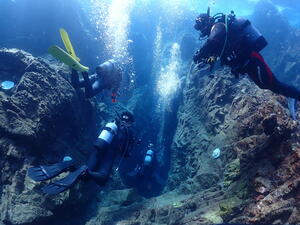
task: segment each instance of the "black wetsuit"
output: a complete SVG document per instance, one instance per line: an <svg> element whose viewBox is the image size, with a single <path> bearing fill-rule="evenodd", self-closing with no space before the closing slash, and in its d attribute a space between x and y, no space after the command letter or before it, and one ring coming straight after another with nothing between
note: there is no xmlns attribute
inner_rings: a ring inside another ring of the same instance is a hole
<svg viewBox="0 0 300 225"><path fill-rule="evenodd" d="M128 157L133 146L135 142L133 135L132 129L129 127L118 125L118 131L111 144L109 144L105 141L99 138L97 140L94 145L95 149L94 149L89 158L88 167L88 177L92 178L96 183L100 185L104 185L109 177L115 160L117 156L124 157Z"/></svg>
<svg viewBox="0 0 300 225"><path fill-rule="evenodd" d="M300 100L300 91L296 88L292 86L285 84L277 79L274 75L269 67L261 55L250 46L245 45L245 44L240 38L240 33L234 29L228 29L226 46L224 47L224 45L226 37L226 26L224 22L220 22L213 25L208 39L202 48L198 51L194 57L194 61L198 63L212 56L220 56L222 53L223 48L224 48L223 55L221 56L221 60L222 64L228 65L232 68L232 72L236 75L241 74L248 74L249 76L255 83L258 86L262 89L268 89L275 93L279 94L299 100Z"/></svg>
<svg viewBox="0 0 300 225"><path fill-rule="evenodd" d="M104 63L98 66L96 70L98 70L98 72L89 76L88 72L82 72L83 79L80 79L79 76L78 72L76 70L72 70L71 79L72 85L76 88L85 88L85 94L86 98L90 98L96 95L105 89L113 91L112 92L112 98L114 103L122 78L122 74L120 69L114 63L109 60Z"/></svg>
<svg viewBox="0 0 300 225"><path fill-rule="evenodd" d="M103 84L101 85L100 81L97 77L97 74L92 74L90 77L87 72L82 72L82 75L84 79L80 79L79 76L78 72L76 70L72 70L71 78L72 84L74 88L85 88L85 94L86 98L90 98L94 96L100 92L104 89L106 89L106 88Z"/></svg>

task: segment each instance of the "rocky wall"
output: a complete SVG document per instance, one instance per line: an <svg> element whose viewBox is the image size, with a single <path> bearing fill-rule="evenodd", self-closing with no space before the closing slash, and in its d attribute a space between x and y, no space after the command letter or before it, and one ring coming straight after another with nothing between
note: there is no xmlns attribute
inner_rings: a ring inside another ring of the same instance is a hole
<svg viewBox="0 0 300 225"><path fill-rule="evenodd" d="M124 224L128 225L165 224L175 225L184 224L192 225L197 224L215 224L224 222L248 224L296 224L300 223L298 199L300 193L299 184L300 154L298 122L292 120L288 114L286 98L258 88L244 76L239 80L232 76L228 70L218 70L211 77L206 69L197 70L193 69L187 76L185 87L183 93L183 101L178 113L178 124L172 146L172 165L167 187L161 196L146 200L141 198L132 190L121 190L111 191L102 197L102 201L99 206L97 215L86 224ZM212 152L217 147L222 150L219 158L212 158Z"/></svg>
<svg viewBox="0 0 300 225"><path fill-rule="evenodd" d="M221 198L216 200L218 209L213 214L221 217L223 221L229 222L252 223L297 223L300 219L296 216L298 212L298 204L295 200L299 194L298 180L299 160L299 148L298 123L290 118L287 108L287 101L285 97L276 95L267 90L262 90L256 87L255 84L244 78L240 81L236 80L227 70L218 71L211 77L205 77L205 70L198 72L194 71L190 74L184 95L184 102L178 115L179 124L174 140L174 152L172 172L169 184L170 191L176 188L182 194L191 194L197 196L204 191L219 189L222 193ZM221 149L221 154L218 159L212 158L212 151L217 147Z"/></svg>
<svg viewBox="0 0 300 225"><path fill-rule="evenodd" d="M0 49L0 81L9 80L16 82L15 88L8 91L0 90L0 165L1 169L0 198L0 224L60 224L64 218L75 212L71 208L74 203L81 205L89 199L89 194L83 195L85 186L80 185L73 189L55 197L41 195L40 188L47 183L37 183L27 178L27 169L32 166L54 163L62 159L65 155L70 155L81 164L86 159L90 146L103 119L103 115L97 102L85 99L82 91L75 91L69 81L69 71L60 65L53 63L49 64L45 61L20 50L14 49ZM61 214L62 207L67 212L65 215Z"/></svg>

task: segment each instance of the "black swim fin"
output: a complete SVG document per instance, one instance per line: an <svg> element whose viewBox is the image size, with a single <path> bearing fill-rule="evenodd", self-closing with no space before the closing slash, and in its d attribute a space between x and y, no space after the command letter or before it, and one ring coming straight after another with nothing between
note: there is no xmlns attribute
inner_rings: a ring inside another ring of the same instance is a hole
<svg viewBox="0 0 300 225"><path fill-rule="evenodd" d="M73 166L74 166L75 163L74 160L70 160L68 161L63 161L52 165L44 166L33 167L28 169L28 176L35 181L43 181L49 179L50 179L65 171L69 168Z"/></svg>
<svg viewBox="0 0 300 225"><path fill-rule="evenodd" d="M69 175L62 179L55 182L49 184L42 188L43 193L47 194L52 195L58 194L70 188L74 185L81 175L85 173L87 171L88 167L85 165L83 165L75 171L70 173Z"/></svg>

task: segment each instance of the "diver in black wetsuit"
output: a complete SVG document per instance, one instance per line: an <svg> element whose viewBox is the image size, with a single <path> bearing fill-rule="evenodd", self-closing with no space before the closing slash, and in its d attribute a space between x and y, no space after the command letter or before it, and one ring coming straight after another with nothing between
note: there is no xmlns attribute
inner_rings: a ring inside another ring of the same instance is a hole
<svg viewBox="0 0 300 225"><path fill-rule="evenodd" d="M136 176L143 177L151 177L153 174L156 164L156 158L153 149L153 144L151 143L150 142L146 150L146 151L143 155L141 162L135 167L134 171L131 172L127 174L128 176L132 177Z"/></svg>
<svg viewBox="0 0 300 225"><path fill-rule="evenodd" d="M128 157L134 144L139 144L140 141L135 140L133 136L132 125L134 122L134 118L132 114L128 112L123 112L119 118L112 122L107 123L94 144L95 149L94 149L89 158L87 165L83 165L77 168L73 159L67 156L68 159L50 166L43 166L33 167L28 169L28 176L36 181L41 181L50 179L65 171L71 170L69 175L59 180L49 184L42 188L42 191L47 194L58 194L68 189L74 185L79 178L90 179L95 181L99 185L105 185L111 173L114 162L117 157L120 156L122 161L122 157Z"/></svg>
<svg viewBox="0 0 300 225"><path fill-rule="evenodd" d="M207 41L201 49L197 51L193 58L194 62L200 65L201 62L207 63L213 65L218 57L220 58L222 64L230 66L232 72L237 78L239 74L248 74L251 79L262 89L268 89L275 93L280 94L295 99L300 100L300 91L294 87L283 83L276 78L267 64L259 53L267 44L267 42L257 29L249 22L251 21L241 18L236 18L233 12L229 15L219 13L212 17L210 17L209 8L207 13L201 14L196 18L194 28L202 33L200 37L208 37Z"/></svg>
<svg viewBox="0 0 300 225"><path fill-rule="evenodd" d="M143 154L141 162L136 166L134 170L128 173L127 174L128 178L131 179L136 179L136 183L137 188L144 191L151 192L152 186L155 185L155 186L160 185L165 185L166 181L159 175L159 164L157 156L157 152L154 151L154 145L151 143L149 143L146 150Z"/></svg>
<svg viewBox="0 0 300 225"><path fill-rule="evenodd" d="M132 129L131 127L134 121L133 114L126 112L121 115L121 119L113 121L114 122L107 123L105 127L102 131L94 144L95 150L91 155L89 159L88 166L88 176L90 177L100 185L105 184L111 172L115 159L118 155L122 157L127 157L130 155L130 151L134 144L138 142L134 139Z"/></svg>
<svg viewBox="0 0 300 225"><path fill-rule="evenodd" d="M103 90L107 89L112 91L112 101L115 103L118 90L120 86L122 79L122 72L120 68L117 64L115 60L111 59L107 61L96 67L96 73L89 76L87 72L82 72L83 79L80 79L77 71L72 69L72 74L71 78L72 84L75 88L80 88L85 87L85 95L88 99L96 95Z"/></svg>

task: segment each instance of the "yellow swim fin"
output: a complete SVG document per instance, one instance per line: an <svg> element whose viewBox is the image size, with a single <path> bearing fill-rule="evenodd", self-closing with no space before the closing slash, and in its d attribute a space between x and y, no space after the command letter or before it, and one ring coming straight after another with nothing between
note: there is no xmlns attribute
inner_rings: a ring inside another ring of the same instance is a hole
<svg viewBox="0 0 300 225"><path fill-rule="evenodd" d="M49 48L48 51L52 56L63 63L67 65L73 69L74 69L80 72L87 71L89 70L89 67L84 66L81 64L73 57L65 51L59 47L55 45Z"/></svg>
<svg viewBox="0 0 300 225"><path fill-rule="evenodd" d="M80 60L81 59L77 57L74 50L69 37L67 32L65 31L67 30L61 29L60 28L60 32L61 38L63 42L68 53L75 59L79 62Z"/></svg>

